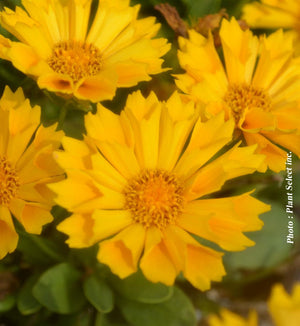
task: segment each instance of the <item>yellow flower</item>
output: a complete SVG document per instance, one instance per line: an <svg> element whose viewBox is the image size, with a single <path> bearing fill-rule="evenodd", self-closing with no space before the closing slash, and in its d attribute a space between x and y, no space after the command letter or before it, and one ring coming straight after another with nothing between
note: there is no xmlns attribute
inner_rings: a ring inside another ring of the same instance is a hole
<svg viewBox="0 0 300 326"><path fill-rule="evenodd" d="M61 180L62 176L62 171L52 157L53 153L60 145L60 140L63 136L63 132L55 132L55 126L46 128L40 125L40 107L36 106L32 108L28 100L25 100L23 92L19 88L14 94L7 86L0 101L0 119L1 123L0 136L0 259L2 259L6 254L15 250L18 240L18 236L15 230L12 219L12 215L21 223L27 232L39 234L44 224L50 222L52 218L50 211L53 204L53 193L45 186L49 183Z"/></svg>
<svg viewBox="0 0 300 326"><path fill-rule="evenodd" d="M299 326L300 316L300 283L297 283L293 288L291 295L286 292L282 284L276 284L272 289L271 295L268 301L269 310L272 317L274 321L276 326Z"/></svg>
<svg viewBox="0 0 300 326"><path fill-rule="evenodd" d="M233 251L242 250L255 244L242 233L257 230L264 224L259 220L258 215L268 210L269 206L252 197L249 193L227 198L210 199L203 197L220 189L227 180L254 172L264 159L262 155L253 154L255 146L241 148L237 145L210 163L207 162L231 140L234 124L233 120L225 121L222 113L206 122L202 122L197 113L192 102L184 103L178 94L174 93L167 102L160 102L152 92L146 99L139 91L129 96L124 110L120 115L116 115L99 104L97 115L88 114L85 121L87 136L81 141L66 137L62 140L64 151L55 153L57 162L66 170L68 178L49 187L57 193L56 202L74 214L61 223L57 229L69 235L68 244L72 247L84 247L100 242L98 259L109 266L113 272L123 278L135 272L139 266L147 278L153 282L161 282L171 286L180 271L197 288L204 290L209 289L211 280L219 282L225 273L222 263L221 253L199 243L192 234L216 243L223 249Z"/></svg>
<svg viewBox="0 0 300 326"><path fill-rule="evenodd" d="M236 314L229 311L230 310L223 309L220 311L221 319L218 315L213 315L209 316L208 323L209 321L209 326L258 326L257 315L255 311L250 311L248 319L245 319Z"/></svg>
<svg viewBox="0 0 300 326"><path fill-rule="evenodd" d="M95 1L98 5L94 19L90 22L92 0L21 0L26 11L19 7L14 11L7 8L0 14L0 21L3 27L16 37L20 42L12 41L0 35L0 57L11 61L16 68L36 79L40 88L44 88L57 93L73 95L79 99L88 100L95 102L113 98L117 87L127 87L136 85L139 81L150 80L149 74L156 74L163 71L161 65L163 60L159 58L168 51L169 47L164 38L152 39L157 33L160 25L155 23L155 19L151 17L138 20L137 17L139 6L129 7L129 0L107 0Z"/></svg>
<svg viewBox="0 0 300 326"><path fill-rule="evenodd" d="M293 49L292 38L279 31L267 37L263 36L259 39L252 34L250 30L243 31L234 17L230 22L224 19L221 24L220 35L225 62L224 66L215 48L212 36L205 38L192 29L189 33L189 39L179 38L180 50L178 55L181 66L186 70L185 74L177 75L177 86L199 103L206 104L205 112L208 117L216 114L221 111L225 112L226 118L233 117L236 123L236 134L242 138L249 145L258 144L257 152L266 155L266 160L259 170L264 171L268 167L276 172L285 169L286 152L278 146L282 146L300 156L300 71L299 60L293 59Z"/></svg>
<svg viewBox="0 0 300 326"><path fill-rule="evenodd" d="M300 25L299 18L300 8L300 4L299 0L261 0L261 2L256 2L250 3L245 5L243 9L243 14L242 18L248 23L251 28L269 28L273 29L282 28L287 29L293 36L295 40L296 51L298 55L300 52Z"/></svg>

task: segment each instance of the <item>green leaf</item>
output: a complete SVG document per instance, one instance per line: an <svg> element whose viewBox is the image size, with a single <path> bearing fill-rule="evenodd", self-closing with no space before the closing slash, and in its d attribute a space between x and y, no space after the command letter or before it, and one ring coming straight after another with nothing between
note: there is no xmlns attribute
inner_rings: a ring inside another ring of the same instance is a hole
<svg viewBox="0 0 300 326"><path fill-rule="evenodd" d="M33 286L34 286L37 280L37 276L33 276L27 280L21 289L18 295L17 300L17 306L19 310L23 315L27 315L32 314L36 312L41 308L41 304L36 300L32 293Z"/></svg>
<svg viewBox="0 0 300 326"><path fill-rule="evenodd" d="M13 295L8 295L4 297L6 298L0 300L0 313L9 311L10 310L14 307L15 303L15 296Z"/></svg>
<svg viewBox="0 0 300 326"><path fill-rule="evenodd" d="M114 305L114 300L113 293L109 286L102 280L98 279L97 277L92 275L88 278L85 281L83 286L85 295L89 302L100 312L107 313L111 311L113 309Z"/></svg>
<svg viewBox="0 0 300 326"><path fill-rule="evenodd" d="M79 310L83 305L85 301L80 285L79 280L81 275L76 269L69 264L63 263L53 267L45 272L39 279L33 288L33 295L41 304L45 306L51 311L63 314L73 313Z"/></svg>
<svg viewBox="0 0 300 326"><path fill-rule="evenodd" d="M107 314L99 313L98 313L95 321L94 326L132 326L124 322L114 322L110 321Z"/></svg>
<svg viewBox="0 0 300 326"><path fill-rule="evenodd" d="M221 0L208 0L204 1L198 0L199 1L191 0L183 0L186 5L188 9L188 15L198 18L198 17L202 17L209 14L216 13L220 10L221 6Z"/></svg>
<svg viewBox="0 0 300 326"><path fill-rule="evenodd" d="M227 267L228 272L238 269L242 269L255 270L265 268L270 268L275 266L288 258L293 248L294 247L286 242L286 237L288 233L288 216L285 211L285 207L274 202L271 202L271 211L270 211L260 216L264 223L262 230L255 232L248 233L249 238L256 242L255 246L247 248L247 249L241 252L227 253L224 257L224 262ZM294 218L294 227L295 237L299 232L299 224Z"/></svg>
<svg viewBox="0 0 300 326"><path fill-rule="evenodd" d="M27 233L23 231L19 231L20 239L19 237L18 250L24 254L25 258L29 263L41 265L45 265L54 263L61 262L65 259L62 253L64 248L62 248L55 242L49 239L40 236Z"/></svg>
<svg viewBox="0 0 300 326"><path fill-rule="evenodd" d="M195 311L191 302L187 296L182 291L175 287L172 297L167 301L157 304L149 304L128 300L121 299L119 303L120 308L126 320L133 326L182 326L196 326L196 320Z"/></svg>
<svg viewBox="0 0 300 326"><path fill-rule="evenodd" d="M141 271L138 272L122 280L114 276L112 284L119 293L123 296L129 299L145 303L157 303L162 302L168 300L172 296L173 292L173 288L160 283L153 283L147 280L143 275Z"/></svg>

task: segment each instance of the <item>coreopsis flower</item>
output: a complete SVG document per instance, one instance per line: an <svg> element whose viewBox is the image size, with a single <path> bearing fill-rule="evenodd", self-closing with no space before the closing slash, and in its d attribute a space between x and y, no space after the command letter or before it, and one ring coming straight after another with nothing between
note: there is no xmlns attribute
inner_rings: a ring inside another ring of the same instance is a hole
<svg viewBox="0 0 300 326"><path fill-rule="evenodd" d="M215 48L212 36L205 38L193 30L189 30L189 39L179 38L180 49L178 56L181 65L187 72L177 76L177 86L196 101L205 105L205 114L209 117L214 115L221 111L225 112L226 119L232 117L235 121L236 137L240 137L247 145L258 144L257 152L266 155L266 160L258 170L265 171L267 167L276 172L285 169L286 153L281 146L300 155L300 70L299 61L293 58L293 45L292 38L281 31L277 31L268 37L264 36L258 39L250 30L242 30L236 20L232 18L230 22L223 18L220 31L220 35L225 63L225 68Z"/></svg>
<svg viewBox="0 0 300 326"><path fill-rule="evenodd" d="M300 318L300 282L295 284L290 295L286 292L282 284L277 284L273 287L268 303L269 311L276 326L283 326L287 325L292 326L298 326Z"/></svg>
<svg viewBox="0 0 300 326"><path fill-rule="evenodd" d="M55 155L58 163L65 169L68 176L66 180L50 185L51 189L57 193L56 202L74 213L59 225L58 229L69 236L68 243L70 247L85 247L100 242L98 260L109 266L114 273L123 278L135 272L140 267L146 277L151 281L171 285L180 271L197 288L204 290L209 288L211 281L220 281L225 272L222 262L222 253L200 243L192 235L212 241L225 250L238 251L255 244L242 232L258 230L264 225L257 216L268 210L269 206L252 197L249 192L234 197L209 199L205 196L218 191L227 180L254 172L264 159L263 155L253 154L255 146L241 148L236 145L213 161L208 162L226 144L231 141L234 124L233 120L224 121L223 113L206 122L202 122L192 102L185 103L177 93L173 94L167 102L160 102L153 92L145 99L139 91L129 96L125 108L119 116L99 104L97 114L87 114L85 121L87 135L83 141L65 137L62 142L65 151L57 151Z"/></svg>
<svg viewBox="0 0 300 326"><path fill-rule="evenodd" d="M60 140L63 135L63 131L55 132L55 126L46 128L40 125L40 107L36 106L32 108L28 100L24 98L23 92L19 88L14 94L7 86L0 101L0 119L1 123L0 134L0 259L4 257L7 253L14 251L17 245L18 240L18 236L13 223L12 214L23 226L25 231L37 234L41 233L42 226L52 220L50 210L53 204L53 193L45 186L50 183L62 179L63 172L54 160L52 156L54 151L60 146Z"/></svg>
<svg viewBox="0 0 300 326"><path fill-rule="evenodd" d="M283 28L293 35L295 41L296 51L298 55L300 52L300 25L299 20L300 6L300 2L297 0L261 0L260 2L256 1L245 5L243 8L243 14L242 19L244 19L251 28L263 28L274 29Z"/></svg>
<svg viewBox="0 0 300 326"><path fill-rule="evenodd" d="M256 311L251 311L247 319L244 318L226 309L221 309L220 314L220 316L214 315L209 316L208 320L209 326L258 326L257 315Z"/></svg>
<svg viewBox="0 0 300 326"><path fill-rule="evenodd" d="M0 13L0 24L17 38L19 42L0 36L0 57L12 62L15 67L24 73L37 79L38 87L61 94L95 102L113 98L117 87L124 87L135 86L138 82L152 79L149 75L159 73L163 71L161 67L162 61L161 57L170 49L165 38L152 39L157 33L160 26L153 17L137 19L139 6L129 7L129 0L97 0L98 7L94 17L90 23L92 0L21 0L25 10L17 6L15 12L7 8Z"/></svg>

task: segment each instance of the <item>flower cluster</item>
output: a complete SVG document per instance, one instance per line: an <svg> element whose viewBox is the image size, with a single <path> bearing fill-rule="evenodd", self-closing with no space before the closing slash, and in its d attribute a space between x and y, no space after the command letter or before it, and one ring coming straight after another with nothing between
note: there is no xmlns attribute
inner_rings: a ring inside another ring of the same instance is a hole
<svg viewBox="0 0 300 326"><path fill-rule="evenodd" d="M7 86L0 100L0 117L1 121L0 144L0 259L4 257L7 253L14 251L17 245L18 239L18 235L15 229L12 219L12 214L23 226L26 231L39 234L44 224L51 222L53 218L50 211L54 203L54 193L47 188L48 184L58 181L63 178L63 170L58 166L53 157L53 151L59 148L63 135L63 131L55 131L56 125L46 128L40 125L40 107L36 106L32 108L28 100L26 100L21 89L18 89L14 94Z"/></svg>
<svg viewBox="0 0 300 326"><path fill-rule="evenodd" d="M139 6L129 7L129 0L104 0L98 1L98 8L93 21L90 23L91 7L92 0L42 1L26 0L22 1L25 10L18 6L14 12L7 7L0 15L0 23L5 28L21 42L16 42L2 36L0 38L0 57L13 63L16 68L36 79L39 87L68 96L74 96L79 99L88 100L95 102L113 98L117 87L127 87L135 85L140 81L149 80L151 74L156 74L162 71L160 57L168 51L169 47L165 39L152 39L157 33L160 25L155 23L153 18L137 19Z"/></svg>
<svg viewBox="0 0 300 326"><path fill-rule="evenodd" d="M174 75L177 88L167 100L161 100L152 92L145 96L139 90L129 94L121 114L114 113L99 101L114 99L117 88L134 86L143 81L149 81L152 75L169 70L162 67L162 56L171 48L165 38L155 38L160 26L153 17L138 18L139 6L130 6L129 0L22 0L22 6L13 10L6 7L0 14L0 23L10 33L10 37L0 36L0 57L12 63L15 68L36 80L38 87L52 92L75 105L81 101L97 103L95 112L86 114L84 119L85 133L78 140L57 130L57 124L47 127L41 125L39 106L31 107L20 88L14 93L7 87L0 102L0 258L15 250L18 237L12 217L30 233L41 233L43 225L52 221L51 208L58 204L71 214L57 225L57 229L68 235L67 244L72 248L83 248L99 244L97 259L122 279L140 270L148 280L172 286L180 273L196 288L204 291L210 288L212 281L221 281L226 272L222 261L223 251L241 251L256 244L244 233L259 230L264 226L258 216L270 210L270 206L255 198L254 186L245 191L223 189L235 178L269 170L279 172L285 169L286 149L300 156L300 62L295 53L294 36L279 30L268 36L256 37L250 29L243 29L235 18L223 19L219 31L221 48L217 50L212 32L205 37L193 29L189 29L187 38L179 37L178 61L184 73ZM265 1L265 5L253 4L246 7L244 15L253 17L252 11L267 5L274 16L281 7L278 1ZM224 318L242 324L237 318L224 311ZM248 324L252 326L256 325L256 317L251 313ZM298 2L290 0L291 8L297 7ZM216 319L212 318L211 325L221 325Z"/></svg>

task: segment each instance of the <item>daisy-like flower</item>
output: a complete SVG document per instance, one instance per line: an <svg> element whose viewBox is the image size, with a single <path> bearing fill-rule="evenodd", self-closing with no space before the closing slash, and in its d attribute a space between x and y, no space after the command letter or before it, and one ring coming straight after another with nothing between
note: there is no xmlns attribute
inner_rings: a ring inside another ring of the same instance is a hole
<svg viewBox="0 0 300 326"><path fill-rule="evenodd" d="M286 292L282 284L276 284L272 289L271 295L268 301L269 310L273 320L276 326L283 326L287 325L292 326L298 326L300 318L300 283L298 283L293 287L291 295Z"/></svg>
<svg viewBox="0 0 300 326"><path fill-rule="evenodd" d="M97 115L87 114L85 122L87 133L84 142L66 137L62 140L64 151L56 151L56 160L66 171L68 179L49 186L57 194L56 202L74 213L58 226L59 230L69 235L68 244L72 247L84 247L100 242L98 257L99 261L108 265L114 273L123 278L135 272L139 266L147 278L153 282L161 282L171 286L180 271L196 287L203 290L209 289L211 280L220 281L225 272L222 262L222 253L203 245L194 238L192 234L216 243L225 250L238 251L255 244L242 233L257 230L264 224L259 220L258 215L268 210L269 206L252 197L249 193L227 198L210 199L203 197L219 190L226 181L232 178L254 172L264 159L263 155L253 154L255 146L240 148L236 145L211 163L207 163L221 148L231 140L234 126L233 119L225 122L223 113L203 123L196 112L193 102L184 103L177 92L166 102L160 102L152 92L146 99L137 91L129 96L124 110L120 115L116 115L99 104Z"/></svg>
<svg viewBox="0 0 300 326"><path fill-rule="evenodd" d="M0 259L4 257L7 253L14 251L17 245L18 239L18 235L13 225L12 214L23 226L25 231L37 234L41 233L42 226L52 220L50 210L53 204L53 194L46 186L48 183L55 182L62 179L64 173L53 159L53 151L57 149L60 145L60 141L63 135L63 131L55 132L55 126L45 128L40 126L40 107L36 106L32 108L28 100L24 98L23 92L20 88L14 93L8 88L6 88L0 101L0 119L1 123L0 136Z"/></svg>
<svg viewBox="0 0 300 326"><path fill-rule="evenodd" d="M257 315L256 311L251 311L249 314L248 318L246 319L226 309L222 309L220 312L220 316L214 315L209 316L208 320L209 324L209 326L258 326Z"/></svg>
<svg viewBox="0 0 300 326"><path fill-rule="evenodd" d="M295 40L296 51L298 55L300 52L300 2L297 0L261 0L261 2L253 2L245 5L243 9L243 14L242 19L244 19L251 28L268 28L272 29L283 28L288 30L293 36Z"/></svg>
<svg viewBox="0 0 300 326"><path fill-rule="evenodd" d="M268 37L263 36L259 39L252 34L250 30L243 31L233 17L230 22L225 19L221 23L220 35L225 63L225 68L215 48L212 36L205 38L192 29L189 33L189 39L179 38L180 50L178 55L181 66L186 70L185 74L177 75L177 86L196 101L205 105L205 114L210 117L224 110L227 119L233 117L235 121L236 131L236 136L241 136L248 145L258 144L257 152L266 155L266 160L258 170L265 171L267 167L276 172L285 169L286 153L280 146L300 155L300 71L299 60L293 59L293 46L292 37L285 35L282 31L278 31Z"/></svg>
<svg viewBox="0 0 300 326"><path fill-rule="evenodd" d="M97 0L98 7L94 19L90 21L92 0L21 0L25 10L19 7L14 11L7 8L0 14L0 24L21 42L15 42L0 35L0 57L12 62L15 67L24 73L36 79L39 87L61 94L95 102L113 98L117 87L127 87L136 85L140 81L150 80L150 74L156 74L164 71L161 67L162 61L161 57L170 49L165 38L152 39L157 33L160 26L153 17L137 19L139 6L129 7L129 0Z"/></svg>

